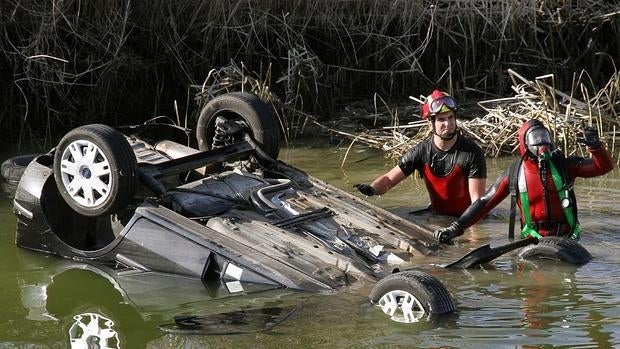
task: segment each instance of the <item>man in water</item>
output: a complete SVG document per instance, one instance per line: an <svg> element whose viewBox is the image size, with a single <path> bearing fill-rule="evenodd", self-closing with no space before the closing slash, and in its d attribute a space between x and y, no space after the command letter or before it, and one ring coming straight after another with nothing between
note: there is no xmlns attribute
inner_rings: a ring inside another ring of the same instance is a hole
<svg viewBox="0 0 620 349"><path fill-rule="evenodd" d="M583 129L583 141L591 155L588 159L577 156L566 157L553 144L548 129L538 120L529 120L521 126L518 136L519 148L521 156L498 178L496 182L455 221L448 227L439 229L434 232L435 239L441 242L447 242L463 233L466 228L474 224L507 196L512 193L521 213L522 239L531 236L538 238L545 236L564 236L575 240L580 238L580 231L577 215L577 206L573 186L576 177L592 177L602 175L612 170L614 166L610 155L600 140L596 129L589 127Z"/></svg>
<svg viewBox="0 0 620 349"><path fill-rule="evenodd" d="M408 150L393 169L375 179L371 184L355 184L356 188L366 196L382 195L417 170L424 179L430 198L432 212L445 215L458 216L464 212L467 207L484 193L486 181L486 163L483 151L472 140L458 135L456 119L457 105L454 99L446 93L435 89L427 98L421 109L421 119L427 120L432 133L431 137Z"/></svg>

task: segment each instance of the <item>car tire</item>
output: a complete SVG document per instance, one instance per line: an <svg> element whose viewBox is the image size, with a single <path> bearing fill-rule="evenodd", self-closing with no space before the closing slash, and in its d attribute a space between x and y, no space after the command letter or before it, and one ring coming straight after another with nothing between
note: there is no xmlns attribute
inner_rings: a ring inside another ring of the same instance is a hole
<svg viewBox="0 0 620 349"><path fill-rule="evenodd" d="M28 165L38 154L30 154L26 155L16 156L8 159L3 162L0 167L0 174L2 178L2 187L4 191L8 194L9 198L14 197L16 189L23 174L25 170Z"/></svg>
<svg viewBox="0 0 620 349"><path fill-rule="evenodd" d="M239 92L232 92L217 97L207 103L202 109L198 118L196 134L199 149L203 151L211 149L216 135L216 121L218 117L222 117L228 120L242 121L249 130L250 134L264 152L272 158L276 160L279 153L280 143L280 130L279 123L272 111L271 107L254 95L249 93ZM241 141L241 139L233 139L231 143Z"/></svg>
<svg viewBox="0 0 620 349"><path fill-rule="evenodd" d="M102 124L92 124L77 128L67 133L60 141L55 151L53 169L57 187L63 199L74 210L81 215L93 217L115 213L123 209L132 198L136 189L136 175L137 167L135 154L124 135L113 128Z"/></svg>
<svg viewBox="0 0 620 349"><path fill-rule="evenodd" d="M523 259L532 258L536 257L541 258L557 260L577 265L582 265L587 263L592 259L592 255L580 244L577 241L566 238L553 236L555 237L545 237L539 240L538 244L524 247L519 253L519 257Z"/></svg>
<svg viewBox="0 0 620 349"><path fill-rule="evenodd" d="M448 291L438 279L426 273L413 270L408 270L392 274L380 280L373 288L369 296L370 302L379 306L385 314L389 316L391 320L407 323L416 322L433 315L441 315L453 313L456 310Z"/></svg>

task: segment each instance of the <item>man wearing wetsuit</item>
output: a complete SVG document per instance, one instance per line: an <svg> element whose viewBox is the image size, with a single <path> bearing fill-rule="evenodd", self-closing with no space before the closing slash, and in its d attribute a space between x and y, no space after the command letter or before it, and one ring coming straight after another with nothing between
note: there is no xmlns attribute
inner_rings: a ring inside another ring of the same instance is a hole
<svg viewBox="0 0 620 349"><path fill-rule="evenodd" d="M576 156L565 157L553 144L548 130L539 120L529 120L521 126L518 136L519 148L521 156L500 176L492 187L488 189L482 197L476 201L454 222L448 227L439 229L434 232L434 237L441 242L446 242L463 234L464 229L474 224L507 196L512 193L521 213L521 237L565 236L572 239L579 239L580 231L577 215L577 207L573 186L576 177L592 177L602 175L612 170L614 166L610 155L600 140L596 129L587 126L583 131L584 136L581 142L585 144L592 157L588 159Z"/></svg>
<svg viewBox="0 0 620 349"><path fill-rule="evenodd" d="M486 177L486 164L483 151L471 140L457 134L456 116L457 106L453 98L446 93L435 89L427 98L421 109L421 118L427 120L432 133L430 138L418 144L411 149L400 159L399 164L388 172L380 176L370 184L356 184L355 187L362 193L368 196L383 194L417 170L424 179L431 200L431 209L434 213L457 216L463 213L468 206L482 195L485 189Z"/></svg>

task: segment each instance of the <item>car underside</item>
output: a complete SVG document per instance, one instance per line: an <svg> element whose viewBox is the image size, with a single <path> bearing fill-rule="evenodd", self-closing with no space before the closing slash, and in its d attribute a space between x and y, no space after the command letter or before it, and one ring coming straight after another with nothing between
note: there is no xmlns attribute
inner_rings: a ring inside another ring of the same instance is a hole
<svg viewBox="0 0 620 349"><path fill-rule="evenodd" d="M232 93L216 98L203 109L196 133L198 147L191 147L190 131L173 125L153 123L116 129L100 124L82 126L67 133L55 149L36 157L26 168L15 193L14 211L18 218L16 241L18 246L88 263L109 264L116 268L172 274L225 283L231 293L242 292L245 285L262 285L267 288L286 288L309 291L335 290L362 280L377 282L388 278L387 285L370 301L379 302L387 295L395 296L395 288L405 288L407 294L422 291L408 307L424 314L452 313L454 307L448 293L438 280L424 273L397 273L424 263L424 259L442 249L427 228L395 215L276 159L279 151L279 128L269 108L252 94ZM407 297L384 301L397 304Z"/></svg>
<svg viewBox="0 0 620 349"><path fill-rule="evenodd" d="M133 280L140 284L146 279L161 280L163 275L195 280L233 296L268 290L335 291L360 282L375 283L368 298L394 321L415 322L431 316L449 314L455 311L451 296L438 278L418 269L447 247L436 242L428 228L387 211L279 160L280 126L270 107L254 95L236 92L215 97L202 108L195 131L172 124L153 123L115 128L100 124L85 125L69 131L55 147L45 154L15 157L2 164L3 181L16 187L12 209L17 217L16 244L23 248L56 255L108 271L106 275L122 275L124 284ZM519 256L557 259L574 264L586 264L592 257L580 244L567 238L525 239L494 248L485 245L474 249L458 260L442 266L448 268L470 268L486 263L510 251L523 247Z"/></svg>

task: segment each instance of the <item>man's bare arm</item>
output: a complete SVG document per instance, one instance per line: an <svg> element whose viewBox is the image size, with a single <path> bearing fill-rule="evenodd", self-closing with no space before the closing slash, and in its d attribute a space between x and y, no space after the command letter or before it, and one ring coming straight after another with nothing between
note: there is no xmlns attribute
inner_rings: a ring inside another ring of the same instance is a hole
<svg viewBox="0 0 620 349"><path fill-rule="evenodd" d="M371 183L371 186L375 189L376 193L380 195L383 194L396 185L402 181L406 176L398 165L383 175L380 176Z"/></svg>
<svg viewBox="0 0 620 349"><path fill-rule="evenodd" d="M469 190L469 194L471 199L471 202L474 202L484 194L485 190L486 182L486 178L469 178L468 181Z"/></svg>

